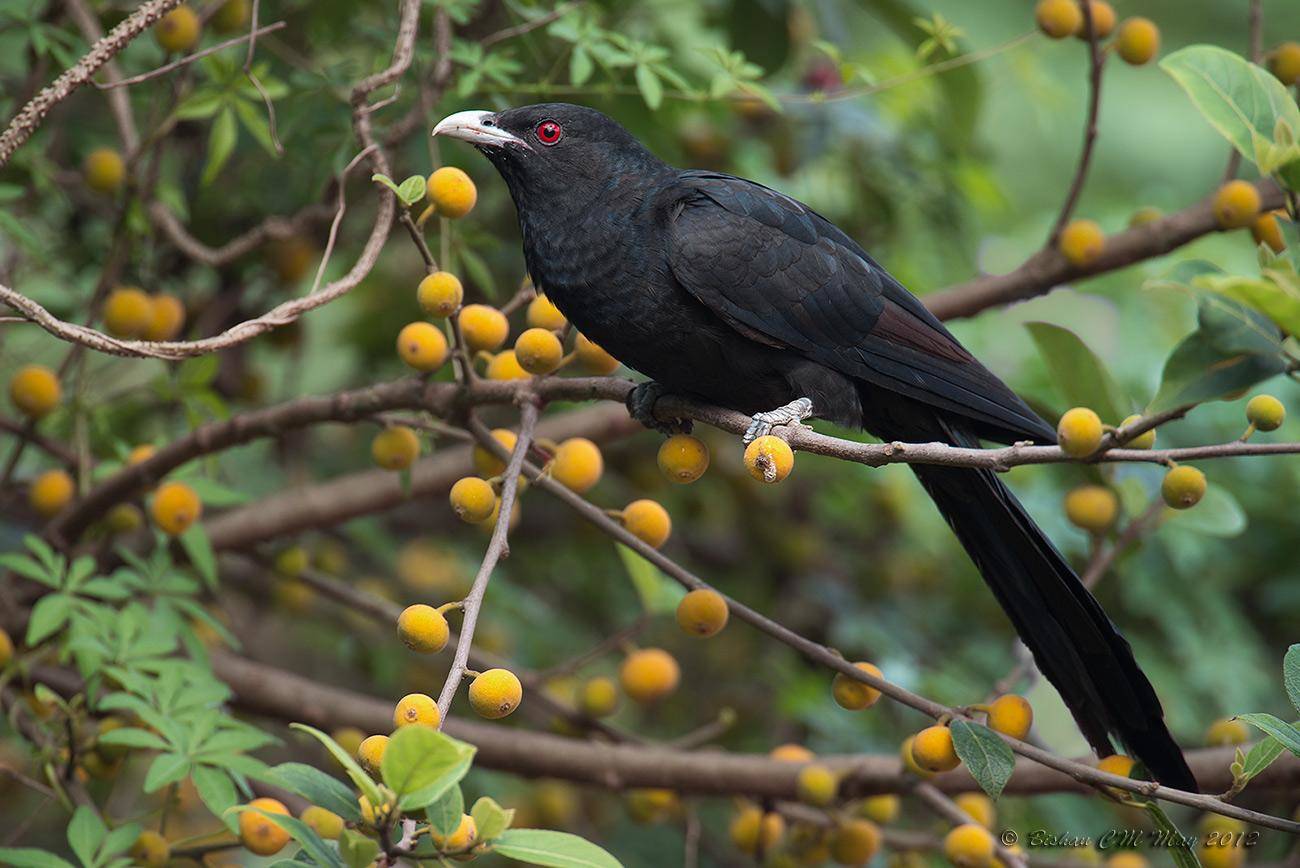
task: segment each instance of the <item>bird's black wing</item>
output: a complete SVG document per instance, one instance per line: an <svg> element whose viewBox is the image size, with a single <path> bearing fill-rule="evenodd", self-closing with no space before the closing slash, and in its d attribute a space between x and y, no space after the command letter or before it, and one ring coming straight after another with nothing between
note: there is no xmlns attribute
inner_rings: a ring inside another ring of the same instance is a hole
<svg viewBox="0 0 1300 868"><path fill-rule="evenodd" d="M759 334L840 372L968 418L997 439L1054 442L1054 433L1021 399L973 357L922 304L841 230L801 203L761 185L725 174L689 171L680 173L669 230L669 267L684 289L748 337Z"/></svg>

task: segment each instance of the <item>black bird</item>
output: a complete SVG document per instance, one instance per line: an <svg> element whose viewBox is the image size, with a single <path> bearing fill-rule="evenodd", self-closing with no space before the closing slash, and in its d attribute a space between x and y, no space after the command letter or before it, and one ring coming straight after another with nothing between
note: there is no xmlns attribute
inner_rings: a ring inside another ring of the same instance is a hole
<svg viewBox="0 0 1300 868"><path fill-rule="evenodd" d="M534 281L582 333L658 385L638 388L631 403L640 418L649 419L659 390L690 395L753 415L749 439L781 424L816 417L863 429L884 440L976 446L979 441L1055 443L1055 432L1010 389L973 357L923 305L846 234L807 206L763 185L717 172L678 169L663 163L614 120L587 107L554 102L505 110L459 112L440 121L432 132L473 143L501 173L516 204L527 267ZM1041 670L1057 689L1092 747L1102 756L1114 753L1113 736L1163 784L1194 791L1197 783L1163 721L1163 709L1128 644L1068 563L993 471L918 465L912 467L993 591Z"/></svg>

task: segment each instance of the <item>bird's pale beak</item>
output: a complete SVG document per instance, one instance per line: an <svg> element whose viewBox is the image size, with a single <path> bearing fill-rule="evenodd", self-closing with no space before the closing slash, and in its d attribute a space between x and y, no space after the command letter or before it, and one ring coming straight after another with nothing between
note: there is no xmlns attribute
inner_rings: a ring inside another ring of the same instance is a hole
<svg viewBox="0 0 1300 868"><path fill-rule="evenodd" d="M444 135L453 138L460 139L480 147L502 147L508 145L518 145L528 148L527 142L496 125L496 115L491 111L469 110L451 114L437 123L432 132L433 136Z"/></svg>

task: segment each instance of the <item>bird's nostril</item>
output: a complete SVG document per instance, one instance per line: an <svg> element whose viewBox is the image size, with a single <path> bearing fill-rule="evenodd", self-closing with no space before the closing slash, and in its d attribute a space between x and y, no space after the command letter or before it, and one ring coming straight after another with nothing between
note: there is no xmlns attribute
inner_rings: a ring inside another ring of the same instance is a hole
<svg viewBox="0 0 1300 868"><path fill-rule="evenodd" d="M487 127L491 127L495 125L492 119L485 119L482 124Z"/></svg>

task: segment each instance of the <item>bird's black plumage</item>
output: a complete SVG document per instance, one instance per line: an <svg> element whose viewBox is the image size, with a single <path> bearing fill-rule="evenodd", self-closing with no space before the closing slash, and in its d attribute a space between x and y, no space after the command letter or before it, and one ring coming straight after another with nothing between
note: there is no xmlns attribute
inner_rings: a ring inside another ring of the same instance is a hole
<svg viewBox="0 0 1300 868"><path fill-rule="evenodd" d="M502 174L516 203L528 268L535 282L584 334L665 388L750 413L771 410L803 396L812 400L814 416L862 428L886 440L976 445L979 440L1055 442L1054 431L965 349L925 307L847 235L808 207L763 185L720 173L679 170L662 163L613 120L594 110L566 104L542 104L472 117L449 133L474 142ZM1043 672L1062 696L1089 742L1102 755L1113 752L1112 736L1146 764L1156 780L1194 790L1196 782L1164 723L1161 705L1124 639L1066 561L992 471L918 465L913 468L981 572Z"/></svg>

